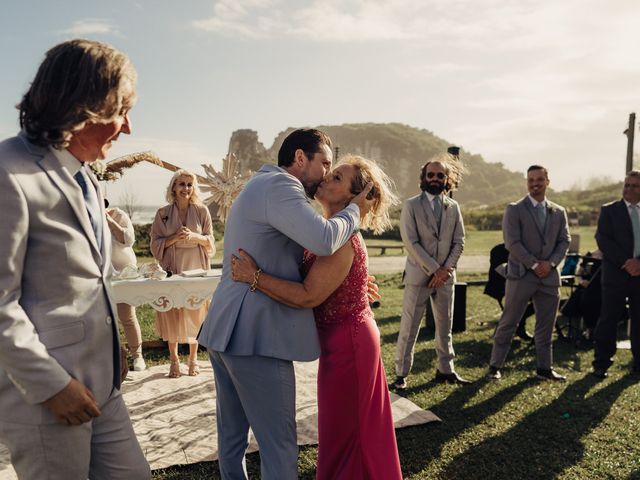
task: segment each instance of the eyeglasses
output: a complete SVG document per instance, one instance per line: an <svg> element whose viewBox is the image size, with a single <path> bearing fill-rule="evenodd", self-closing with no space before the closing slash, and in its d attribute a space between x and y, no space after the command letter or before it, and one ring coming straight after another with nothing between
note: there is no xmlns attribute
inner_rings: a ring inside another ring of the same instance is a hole
<svg viewBox="0 0 640 480"><path fill-rule="evenodd" d="M180 182L175 185L177 185L181 187L193 188L193 183Z"/></svg>
<svg viewBox="0 0 640 480"><path fill-rule="evenodd" d="M436 177L441 180L445 178L446 176L444 173L440 172L434 173L436 172L427 172L426 176L430 179Z"/></svg>

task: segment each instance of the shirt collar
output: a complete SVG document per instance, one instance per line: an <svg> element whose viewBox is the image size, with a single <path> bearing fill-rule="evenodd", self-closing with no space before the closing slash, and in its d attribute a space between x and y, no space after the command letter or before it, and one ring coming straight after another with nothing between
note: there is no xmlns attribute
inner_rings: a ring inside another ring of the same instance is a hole
<svg viewBox="0 0 640 480"><path fill-rule="evenodd" d="M534 208L536 208L539 203L543 205L544 206L546 206L546 197L540 202L539 202L536 200L529 194L528 196Z"/></svg>
<svg viewBox="0 0 640 480"><path fill-rule="evenodd" d="M52 147L49 147L50 152L56 157L63 167L67 169L73 177L80 169L83 163L78 160L66 149L56 149Z"/></svg>
<svg viewBox="0 0 640 480"><path fill-rule="evenodd" d="M440 198L442 204L442 194L438 195L433 195L426 191L424 191L430 203L433 203L433 201L436 196Z"/></svg>
<svg viewBox="0 0 640 480"><path fill-rule="evenodd" d="M627 207L628 208L632 207L636 208L640 208L640 203L636 204L634 204L629 202L625 199L623 199Z"/></svg>

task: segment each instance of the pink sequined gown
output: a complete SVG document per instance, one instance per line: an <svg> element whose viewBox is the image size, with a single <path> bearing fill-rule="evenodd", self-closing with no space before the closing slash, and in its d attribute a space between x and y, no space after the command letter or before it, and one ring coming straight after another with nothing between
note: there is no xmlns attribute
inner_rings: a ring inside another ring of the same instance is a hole
<svg viewBox="0 0 640 480"><path fill-rule="evenodd" d="M318 417L319 438L318 459L316 479L343 480L371 479L393 480L402 478L385 372L380 354L380 335L368 302L367 289L367 253L358 234L350 239L355 252L353 263L346 279L328 299L314 310L321 346L318 376ZM305 272L309 271L316 256L306 251L304 263Z"/></svg>

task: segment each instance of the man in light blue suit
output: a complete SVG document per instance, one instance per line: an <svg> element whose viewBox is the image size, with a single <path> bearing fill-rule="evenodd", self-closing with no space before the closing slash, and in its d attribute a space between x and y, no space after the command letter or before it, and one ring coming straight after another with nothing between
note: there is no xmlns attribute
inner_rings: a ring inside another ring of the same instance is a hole
<svg viewBox="0 0 640 480"><path fill-rule="evenodd" d="M264 165L254 176L234 202L225 229L225 243L222 279L214 294L211 307L198 337L199 343L208 349L214 371L217 396L217 418L219 465L223 479L247 479L244 457L248 442L248 432L250 426L260 447L262 479L296 479L298 454L295 418L295 381L293 361L312 361L319 357L320 350L313 314L310 309L295 309L273 300L256 290L259 272L252 286L231 279L230 257L240 249L246 250L270 274L291 281L302 281L300 269L304 248L322 256L330 255L342 246L357 228L360 217L365 211L367 189L353 199L352 203L330 220L323 219L309 203L317 188L332 166L332 142L324 132L312 129L299 129L291 133L284 141L278 153L278 165Z"/></svg>

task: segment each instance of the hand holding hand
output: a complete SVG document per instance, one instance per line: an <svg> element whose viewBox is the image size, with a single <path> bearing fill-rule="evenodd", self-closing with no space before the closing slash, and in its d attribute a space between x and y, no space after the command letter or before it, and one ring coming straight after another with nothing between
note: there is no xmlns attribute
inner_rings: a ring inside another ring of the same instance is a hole
<svg viewBox="0 0 640 480"><path fill-rule="evenodd" d="M70 425L78 425L87 422L101 414L94 396L87 387L77 380L72 378L70 382L59 392L44 402L43 403L61 422Z"/></svg>
<svg viewBox="0 0 640 480"><path fill-rule="evenodd" d="M453 268L439 267L434 273L431 278L427 286L430 288L437 288L443 286L451 277L453 273Z"/></svg>
<svg viewBox="0 0 640 480"><path fill-rule="evenodd" d="M540 278L545 278L549 275L553 268L550 262L545 260L539 260L538 265L534 271L535 274Z"/></svg>
<svg viewBox="0 0 640 480"><path fill-rule="evenodd" d="M238 250L238 255L232 254L231 257L231 261L232 279L235 281L250 284L254 281L254 277L255 273L258 269L257 265L253 259L248 253L241 249Z"/></svg>

